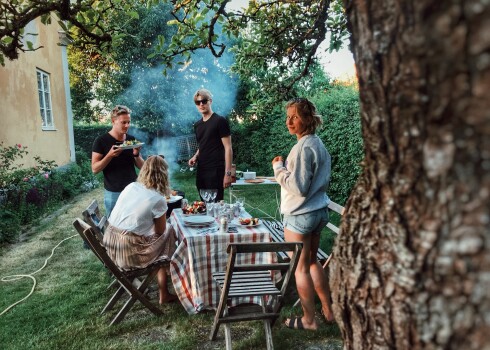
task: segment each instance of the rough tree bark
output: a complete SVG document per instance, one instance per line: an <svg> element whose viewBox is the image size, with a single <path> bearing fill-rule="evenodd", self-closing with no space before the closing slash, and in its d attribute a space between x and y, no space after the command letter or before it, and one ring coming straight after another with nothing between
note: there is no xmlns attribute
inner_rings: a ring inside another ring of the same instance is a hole
<svg viewBox="0 0 490 350"><path fill-rule="evenodd" d="M490 29L490 0L344 0L352 36L352 46L358 72L365 153L364 170L347 204L347 210L334 251L330 272L334 314L343 334L345 349L490 349Z"/></svg>

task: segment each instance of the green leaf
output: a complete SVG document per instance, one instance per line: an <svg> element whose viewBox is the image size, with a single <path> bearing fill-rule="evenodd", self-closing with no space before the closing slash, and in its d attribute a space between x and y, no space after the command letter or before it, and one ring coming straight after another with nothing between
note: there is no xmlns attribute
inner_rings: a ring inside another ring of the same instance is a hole
<svg viewBox="0 0 490 350"><path fill-rule="evenodd" d="M3 41L1 42L7 45L13 42L13 38L11 37L3 37L1 41Z"/></svg>
<svg viewBox="0 0 490 350"><path fill-rule="evenodd" d="M132 10L134 11L129 11L128 14L131 18L135 19L139 19L140 17L138 13L139 12Z"/></svg>

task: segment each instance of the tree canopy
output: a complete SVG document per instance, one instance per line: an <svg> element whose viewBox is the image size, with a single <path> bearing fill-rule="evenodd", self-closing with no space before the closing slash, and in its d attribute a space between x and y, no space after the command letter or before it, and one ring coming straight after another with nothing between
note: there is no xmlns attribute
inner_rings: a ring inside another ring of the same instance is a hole
<svg viewBox="0 0 490 350"><path fill-rule="evenodd" d="M230 9L230 1L203 0L199 1L174 0L173 20L168 23L179 28L168 45L162 39L156 49L166 66L171 67L176 63L183 64L191 59L191 53L204 48L209 49L215 57L220 57L227 48L227 39L232 38L241 39L228 49L235 53L236 60L232 70L242 77L252 78L259 83L258 89L262 94L274 96L288 94L296 83L307 76L310 68L320 52L320 46L327 38L328 32L330 40L329 50L338 50L347 34L345 18L342 3L336 0L280 1L250 1L248 7L240 10Z"/></svg>
<svg viewBox="0 0 490 350"><path fill-rule="evenodd" d="M30 51L39 49L28 40L24 40L30 33L26 33L25 28L30 22L40 17L42 24L49 24L53 20L52 13L65 32L75 35L80 45L90 45L97 48L102 52L109 52L120 38L121 33L124 33L124 21L114 21L114 17L119 13L124 13L128 19L138 16L133 9L134 2L145 2L141 0L112 0L108 1L80 0L76 1L64 0L32 1L16 0L0 1L0 62L3 66L5 58L12 60L17 59L20 52Z"/></svg>
<svg viewBox="0 0 490 350"><path fill-rule="evenodd" d="M232 67L233 71L256 82L251 92L261 91L268 100L276 101L276 96L288 95L295 83L306 77L320 50L320 46L328 37L330 41L329 50L337 50L347 34L344 11L340 0L318 0L292 1L288 0L250 1L248 7L237 10L233 8L230 0L112 0L96 1L90 0L68 1L14 1L0 3L0 64L6 59L17 59L19 52L39 49L28 41L24 42L27 34L24 29L29 22L38 17L46 24L51 22L53 13L63 28L75 39L78 46L95 54L109 54L119 49L124 37L131 35L128 23L139 16L136 5L156 6L164 3L172 5L172 19L161 19L176 27L176 33L170 38L163 33L158 33L157 41L151 45L154 52L148 53L150 59L156 59L168 69L189 64L197 50L209 50L214 57L221 57L228 51L234 53L236 60Z"/></svg>

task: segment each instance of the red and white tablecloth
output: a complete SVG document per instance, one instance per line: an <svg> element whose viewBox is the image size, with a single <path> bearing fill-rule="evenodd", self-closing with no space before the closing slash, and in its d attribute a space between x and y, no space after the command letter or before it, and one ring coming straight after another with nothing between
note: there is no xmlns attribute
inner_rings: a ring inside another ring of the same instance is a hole
<svg viewBox="0 0 490 350"><path fill-rule="evenodd" d="M171 259L170 272L173 285L181 303L189 314L194 314L207 309L216 309L219 303L220 291L212 276L215 271L225 271L228 255L226 250L229 243L244 242L271 242L270 233L264 224L252 227L237 226L238 232L221 234L218 230L211 230L218 227L217 223L205 228L188 227L184 223L184 216L181 209L174 209L171 215L171 222L175 229L180 243ZM270 263L277 259L275 255L268 253L261 253L257 254L240 254L237 258L237 264ZM236 298L232 300L232 305L243 303L260 303L259 298Z"/></svg>

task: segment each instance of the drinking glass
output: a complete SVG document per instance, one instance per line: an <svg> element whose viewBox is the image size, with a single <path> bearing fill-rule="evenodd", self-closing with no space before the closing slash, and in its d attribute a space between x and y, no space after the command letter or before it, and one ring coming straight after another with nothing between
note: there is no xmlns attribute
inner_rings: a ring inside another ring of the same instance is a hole
<svg viewBox="0 0 490 350"><path fill-rule="evenodd" d="M181 202L181 207L182 209L188 206L188 200L185 198L183 198Z"/></svg>
<svg viewBox="0 0 490 350"><path fill-rule="evenodd" d="M217 189L210 189L212 190L207 190L209 191L210 201L214 202L217 196Z"/></svg>
<svg viewBox="0 0 490 350"><path fill-rule="evenodd" d="M238 203L240 207L241 210L244 209L245 199L244 197L237 197L236 199L236 203Z"/></svg>
<svg viewBox="0 0 490 350"><path fill-rule="evenodd" d="M200 189L199 191L200 195L205 202L207 203L209 201L210 197L210 190L206 189Z"/></svg>
<svg viewBox="0 0 490 350"><path fill-rule="evenodd" d="M216 198L217 194L217 189L200 189L199 193L206 203L206 210L209 214L211 212L213 208L210 205L211 202ZM209 212L208 210L209 207Z"/></svg>

